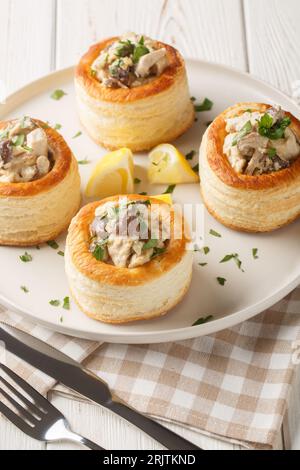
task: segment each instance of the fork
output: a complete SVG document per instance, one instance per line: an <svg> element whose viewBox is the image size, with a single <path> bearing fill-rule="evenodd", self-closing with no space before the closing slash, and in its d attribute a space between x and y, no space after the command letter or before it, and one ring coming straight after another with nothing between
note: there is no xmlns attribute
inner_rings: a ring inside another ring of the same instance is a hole
<svg viewBox="0 0 300 470"><path fill-rule="evenodd" d="M18 414L13 411L0 401L0 412L10 421L22 431L31 437L37 440L47 442L53 442L63 440L72 441L83 445L92 450L105 450L91 441L75 433L71 430L68 422L61 412L58 410L46 399L32 387L6 366L0 363L0 370L4 371L30 398L31 400L28 399L0 375L0 382L9 390L22 402L22 405L13 398L0 386L0 394L17 410Z"/></svg>

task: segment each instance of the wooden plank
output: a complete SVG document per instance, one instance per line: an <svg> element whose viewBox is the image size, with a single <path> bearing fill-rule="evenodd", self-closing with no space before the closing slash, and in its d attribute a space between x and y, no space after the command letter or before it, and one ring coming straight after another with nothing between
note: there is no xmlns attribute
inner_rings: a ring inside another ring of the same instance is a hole
<svg viewBox="0 0 300 470"><path fill-rule="evenodd" d="M245 21L247 34L248 50L250 71L254 74L290 94L292 89L291 84L295 81L300 79L300 36L299 31L300 15L299 0L286 0L283 2L280 0L270 0L266 1L256 0L244 0Z"/></svg>
<svg viewBox="0 0 300 470"><path fill-rule="evenodd" d="M94 441L108 450L158 450L163 449L160 445L128 423L99 406L80 400L67 398L54 391L51 395L51 402L66 416L70 423L73 430L80 433ZM202 435L189 429L184 428L175 424L162 423L187 439L192 440L195 444L204 449L219 450L240 450L240 446L224 442ZM49 450L73 450L82 448L79 445L70 443L60 442L46 445Z"/></svg>
<svg viewBox="0 0 300 470"><path fill-rule="evenodd" d="M53 40L53 36L55 32L54 22L55 14L55 0L25 0L1 0L1 14L0 43L0 80L4 82L7 93L40 76L49 72L53 66L53 59L54 49L52 49Z"/></svg>
<svg viewBox="0 0 300 470"><path fill-rule="evenodd" d="M57 11L58 15L57 30L57 66L62 67L76 63L89 46L102 38L120 34L129 31L141 32L174 45L187 57L191 57L213 61L233 66L245 71L247 66L246 58L241 4L240 0L185 0L100 0L76 0L58 0Z"/></svg>

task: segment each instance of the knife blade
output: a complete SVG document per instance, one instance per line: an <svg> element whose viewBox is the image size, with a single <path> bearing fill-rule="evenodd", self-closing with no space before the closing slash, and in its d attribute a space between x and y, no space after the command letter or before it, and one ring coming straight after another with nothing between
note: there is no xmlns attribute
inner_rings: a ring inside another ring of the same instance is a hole
<svg viewBox="0 0 300 470"><path fill-rule="evenodd" d="M46 343L34 337L29 334L7 325L1 322L0 331L0 339L4 344L7 350L20 358L63 384L73 390L115 413L140 429L169 450L200 450L198 447L177 434L154 421L130 407L117 397L111 393L108 385L104 381L77 362L61 352L55 349Z"/></svg>

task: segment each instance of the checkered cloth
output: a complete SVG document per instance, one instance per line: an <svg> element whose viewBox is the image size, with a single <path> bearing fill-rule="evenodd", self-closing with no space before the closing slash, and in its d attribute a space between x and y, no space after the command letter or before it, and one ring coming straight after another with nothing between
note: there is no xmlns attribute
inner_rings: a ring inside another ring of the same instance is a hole
<svg viewBox="0 0 300 470"><path fill-rule="evenodd" d="M71 338L36 326L3 309L0 313L0 320L27 331L54 346L78 361L86 360L85 365L106 381L118 396L140 411L154 417L181 424L199 432L215 436L221 439L237 442L246 447L261 448L272 448L276 443L287 408L298 356L300 333L300 287L268 311L242 324L214 335L177 343L135 346L103 344ZM8 361L11 367L44 394L55 385L53 380L17 359L9 356Z"/></svg>

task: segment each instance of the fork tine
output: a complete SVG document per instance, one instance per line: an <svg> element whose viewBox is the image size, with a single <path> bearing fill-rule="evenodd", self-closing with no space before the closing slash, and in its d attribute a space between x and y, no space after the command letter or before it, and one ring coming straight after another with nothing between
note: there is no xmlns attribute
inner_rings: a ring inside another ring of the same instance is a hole
<svg viewBox="0 0 300 470"><path fill-rule="evenodd" d="M4 370L4 372L18 384L36 403L42 407L45 406L47 411L49 407L49 402L38 392L25 381L6 366L4 364L0 363L0 369Z"/></svg>
<svg viewBox="0 0 300 470"><path fill-rule="evenodd" d="M0 375L0 381L17 396L27 407L33 413L39 416L41 416L43 413L40 409L31 402L24 396L15 388L8 382L2 377Z"/></svg>
<svg viewBox="0 0 300 470"><path fill-rule="evenodd" d="M30 436L34 437L34 433L32 428L22 419L6 406L2 403L0 401L0 413L2 414L10 421L22 431L29 435Z"/></svg>
<svg viewBox="0 0 300 470"><path fill-rule="evenodd" d="M17 402L1 388L0 389L0 394L4 396L18 411L25 419L29 421L33 424L37 421L31 413L30 413L22 406Z"/></svg>

